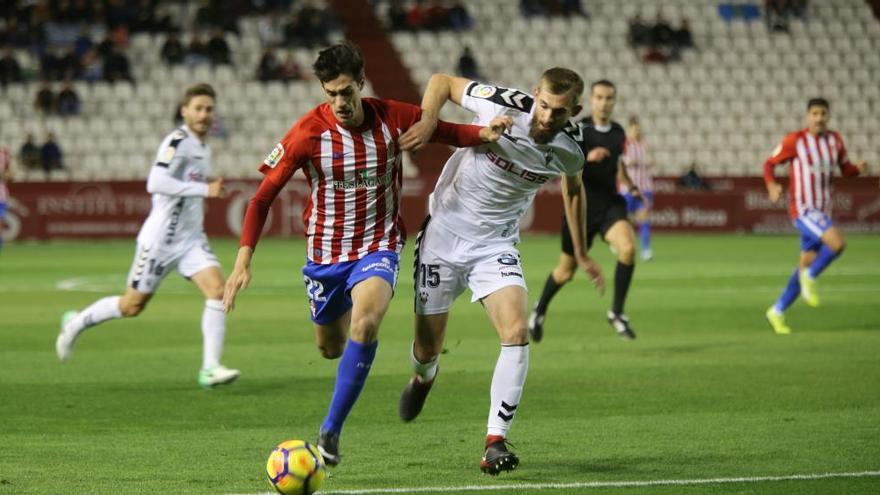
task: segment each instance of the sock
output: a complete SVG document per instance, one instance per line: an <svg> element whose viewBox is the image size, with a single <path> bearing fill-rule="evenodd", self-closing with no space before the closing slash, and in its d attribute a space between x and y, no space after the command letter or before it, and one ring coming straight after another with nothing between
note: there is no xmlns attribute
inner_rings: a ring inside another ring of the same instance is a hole
<svg viewBox="0 0 880 495"><path fill-rule="evenodd" d="M623 314L623 310L627 293L633 276L634 268L634 264L628 265L618 261L616 266L615 275L614 297L612 311L617 315Z"/></svg>
<svg viewBox="0 0 880 495"><path fill-rule="evenodd" d="M646 251L650 249L650 224L646 221L641 224L639 228L640 234L640 239L641 247L642 251Z"/></svg>
<svg viewBox="0 0 880 495"><path fill-rule="evenodd" d="M321 427L321 432L340 433L344 422L356 402L368 376L378 345L378 340L368 345L349 340L339 363L334 391L328 413Z"/></svg>
<svg viewBox="0 0 880 495"><path fill-rule="evenodd" d="M225 314L222 301L217 299L206 299L201 322L203 338L203 360L202 369L210 369L220 364L220 358L223 351L225 332Z"/></svg>
<svg viewBox="0 0 880 495"><path fill-rule="evenodd" d="M436 376L438 365L439 355L434 357L433 359L426 363L419 362L414 353L414 349L411 348L411 357L414 370L422 383L429 382Z"/></svg>
<svg viewBox="0 0 880 495"><path fill-rule="evenodd" d="M774 306L777 312L782 313L796 300L800 293L801 288L799 281L799 268L796 268L790 278L785 288Z"/></svg>
<svg viewBox="0 0 880 495"><path fill-rule="evenodd" d="M491 403L487 428L487 435L505 437L519 404L528 369L529 347L527 343L524 345L502 345L500 354L494 372L490 390Z"/></svg>
<svg viewBox="0 0 880 495"><path fill-rule="evenodd" d="M840 251L836 253L826 246L824 244L819 251L817 256L808 269L809 276L812 278L816 278L840 255Z"/></svg>
<svg viewBox="0 0 880 495"><path fill-rule="evenodd" d="M108 320L121 318L122 316L119 306L120 296L111 296L100 299L77 314L66 326L64 332L71 332L76 335L88 328Z"/></svg>
<svg viewBox="0 0 880 495"><path fill-rule="evenodd" d="M536 305L535 310L537 313L542 315L546 313L547 308L551 300L563 285L556 283L551 272L546 281L539 300Z"/></svg>

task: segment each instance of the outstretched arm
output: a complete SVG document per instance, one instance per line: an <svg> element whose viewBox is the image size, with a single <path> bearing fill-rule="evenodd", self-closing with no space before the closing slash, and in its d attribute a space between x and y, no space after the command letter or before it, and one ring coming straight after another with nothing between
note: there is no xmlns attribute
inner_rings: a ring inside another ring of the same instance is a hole
<svg viewBox="0 0 880 495"><path fill-rule="evenodd" d="M429 142L437 129L439 111L448 99L460 105L462 95L470 80L445 74L437 73L432 76L428 83L423 96L421 106L421 116L420 121L413 125L400 137L399 142L402 149L415 151L421 148Z"/></svg>

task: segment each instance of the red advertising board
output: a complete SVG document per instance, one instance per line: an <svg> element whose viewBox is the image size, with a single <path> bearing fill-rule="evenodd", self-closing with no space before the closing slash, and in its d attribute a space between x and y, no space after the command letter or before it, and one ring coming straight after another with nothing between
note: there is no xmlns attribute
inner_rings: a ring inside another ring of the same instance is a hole
<svg viewBox="0 0 880 495"><path fill-rule="evenodd" d="M8 239L90 238L101 237L134 237L150 209L150 196L146 193L144 182L115 182L93 183L69 182L29 183L12 184L7 216L10 227L4 235ZM698 192L679 189L674 179L660 178L655 181L655 204L650 220L658 231L782 233L793 231L784 204L774 205L768 201L762 180L758 178L732 178L710 179L712 191ZM837 179L834 194L834 222L850 232L880 232L880 192L876 178ZM228 181L226 198L206 201L205 229L209 236L238 236L247 202L258 186L258 181ZM308 185L302 179L290 182L276 200L267 222L266 235L284 237L300 236L303 230L302 214L309 191ZM525 215L521 223L523 232L558 232L563 210L557 183L548 183L538 194L533 207ZM404 180L402 209L406 224L410 230L417 228L426 213L427 198L436 180L435 176Z"/></svg>

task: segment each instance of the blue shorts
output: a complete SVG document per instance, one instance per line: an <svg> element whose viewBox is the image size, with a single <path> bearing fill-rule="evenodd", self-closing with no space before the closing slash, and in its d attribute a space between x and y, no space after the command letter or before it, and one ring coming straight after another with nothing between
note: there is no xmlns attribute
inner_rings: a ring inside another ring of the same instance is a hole
<svg viewBox="0 0 880 495"><path fill-rule="evenodd" d="M632 194L628 193L622 194L627 204L627 213L633 213L645 208L649 208L653 203L653 192L649 191L640 191L641 198L633 196Z"/></svg>
<svg viewBox="0 0 880 495"><path fill-rule="evenodd" d="M7 206L5 202L0 202L0 219L1 219L5 218L6 214L6 210Z"/></svg>
<svg viewBox="0 0 880 495"><path fill-rule="evenodd" d="M351 291L356 284L368 278L376 276L383 278L390 284L393 291L396 286L399 264L398 254L392 251L377 251L355 261L321 265L308 260L302 270L303 278L309 301L312 321L318 324L326 324L334 321L352 308Z"/></svg>
<svg viewBox="0 0 880 495"><path fill-rule="evenodd" d="M801 251L818 251L822 245L821 235L834 225L829 216L819 210L813 209L808 209L794 221L794 226L801 232Z"/></svg>

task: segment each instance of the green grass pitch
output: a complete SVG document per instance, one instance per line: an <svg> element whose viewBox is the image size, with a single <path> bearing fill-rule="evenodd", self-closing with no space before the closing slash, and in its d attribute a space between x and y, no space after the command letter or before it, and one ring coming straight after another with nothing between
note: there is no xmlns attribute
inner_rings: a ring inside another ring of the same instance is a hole
<svg viewBox="0 0 880 495"><path fill-rule="evenodd" d="M582 274L556 297L550 309L544 342L531 347L530 369L523 400L509 437L522 459L519 470L493 479L478 471L488 406L488 386L500 346L480 306L464 295L452 310L441 374L421 416L410 425L397 419L397 399L410 374L409 347L412 337L411 245L404 254L399 289L381 329L379 353L366 387L342 434L343 462L324 486L329 491L406 487L452 487L528 484L779 476L880 470L880 237L851 235L846 253L820 278L823 306L813 309L798 301L788 313L792 336L774 336L763 316L794 268L798 246L796 236L662 236L655 238L655 261L638 264L627 310L639 338L633 343L619 340L604 319L611 293L600 299ZM212 391L199 390L195 381L200 361L202 300L196 288L172 274L140 318L110 322L83 334L70 363L57 362L53 345L61 313L122 289L134 248L133 241L26 243L3 246L0 267L0 494L264 493L269 489L262 469L273 445L290 438L313 440L329 401L337 363L321 359L315 347L299 270L304 256L303 241L265 240L257 249L253 282L228 320L225 364L242 369L243 377L232 386ZM880 494L880 476L864 477L672 486L567 488L542 487L497 493L682 494ZM533 236L520 245L533 302L559 253L556 237ZM235 241L212 243L228 272L236 250ZM613 279L613 259L604 243L593 247L609 281Z"/></svg>

